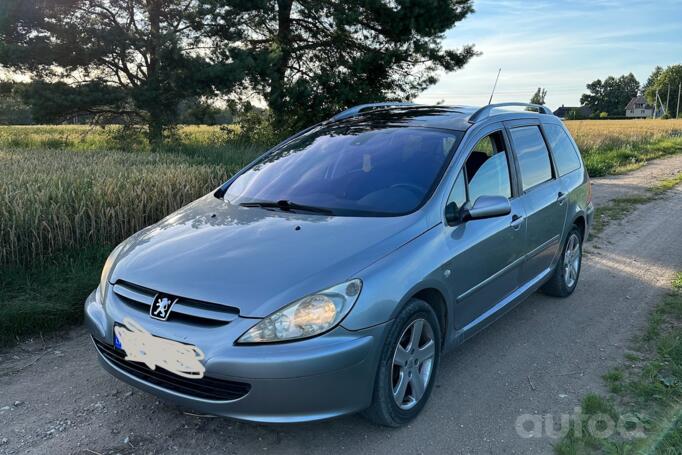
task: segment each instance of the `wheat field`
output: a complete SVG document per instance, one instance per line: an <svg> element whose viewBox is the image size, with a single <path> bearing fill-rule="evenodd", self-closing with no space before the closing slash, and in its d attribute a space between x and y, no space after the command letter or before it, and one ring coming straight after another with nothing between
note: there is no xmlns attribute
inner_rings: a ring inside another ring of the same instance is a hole
<svg viewBox="0 0 682 455"><path fill-rule="evenodd" d="M598 121L584 120L565 121L566 125L583 152L589 152L594 149L614 144L641 143L657 138L682 135L682 119L666 120L638 119L634 120L602 120Z"/></svg>
<svg viewBox="0 0 682 455"><path fill-rule="evenodd" d="M256 154L237 149L232 150L232 160L224 160L219 163L201 161L181 154L141 152L44 149L0 148L0 264L25 265L40 264L58 251L87 247L89 245L113 245L140 229L155 222L218 186L249 161ZM230 155L229 149L224 155Z"/></svg>

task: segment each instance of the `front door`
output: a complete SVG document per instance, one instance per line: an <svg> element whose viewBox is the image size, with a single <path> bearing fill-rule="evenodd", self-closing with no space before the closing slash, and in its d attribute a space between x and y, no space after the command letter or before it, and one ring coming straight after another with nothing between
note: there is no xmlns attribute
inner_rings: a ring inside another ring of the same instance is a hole
<svg viewBox="0 0 682 455"><path fill-rule="evenodd" d="M492 218L466 221L453 226L445 226L446 242L450 259L448 269L452 271L448 281L451 293L456 302L453 314L456 329L460 329L475 321L517 288L519 284L520 267L523 259L525 239L525 219L522 203L514 195L508 143L502 130L485 135L471 151L452 188L448 203L455 202L459 208L466 204L472 205L479 196L503 196L510 199L512 210L510 214Z"/></svg>
<svg viewBox="0 0 682 455"><path fill-rule="evenodd" d="M519 172L521 189L523 193L521 197L527 218L527 256L521 277L522 282L527 282L548 271L555 257L559 254L561 238L567 212L566 195L557 176L539 124L517 125L510 125L509 130Z"/></svg>

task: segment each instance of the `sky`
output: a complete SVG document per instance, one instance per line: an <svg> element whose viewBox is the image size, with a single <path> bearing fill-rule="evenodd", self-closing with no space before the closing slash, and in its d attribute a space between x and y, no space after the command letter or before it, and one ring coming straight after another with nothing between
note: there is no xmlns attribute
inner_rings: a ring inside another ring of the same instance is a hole
<svg viewBox="0 0 682 455"><path fill-rule="evenodd" d="M472 43L482 55L475 57L461 70L441 76L440 81L419 96L416 102L474 105L487 104L498 69L502 70L493 102L516 101L528 102L539 85L547 89L546 103L552 110L562 105L577 106L586 84L596 79L603 79L610 75L618 76L632 72L642 85L657 64L664 67L673 64L682 64L682 0L474 0L475 11L446 34L445 47L455 48Z"/></svg>

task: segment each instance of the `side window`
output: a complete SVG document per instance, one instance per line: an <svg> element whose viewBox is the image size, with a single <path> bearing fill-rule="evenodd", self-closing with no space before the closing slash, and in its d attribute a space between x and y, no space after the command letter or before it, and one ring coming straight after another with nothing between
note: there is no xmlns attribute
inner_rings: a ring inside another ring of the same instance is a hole
<svg viewBox="0 0 682 455"><path fill-rule="evenodd" d="M496 132L480 140L469 156L465 164L465 170L467 178L469 201L473 203L480 196L498 196L511 197L511 189L510 176L504 140L500 132Z"/></svg>
<svg viewBox="0 0 682 455"><path fill-rule="evenodd" d="M472 205L479 196L502 196L508 198L512 196L509 168L505 148L505 143L501 132L496 132L480 140L470 154L451 191L448 202L455 202L459 208L469 201Z"/></svg>
<svg viewBox="0 0 682 455"><path fill-rule="evenodd" d="M559 175L562 176L575 170L581 167L581 163L580 158L572 142L567 134L561 126L550 124L545 126L545 130L547 134L549 142Z"/></svg>
<svg viewBox="0 0 682 455"><path fill-rule="evenodd" d="M520 169L522 187L524 191L548 180L552 179L552 171L549 153L541 133L537 126L530 126L511 129L511 133L515 147Z"/></svg>

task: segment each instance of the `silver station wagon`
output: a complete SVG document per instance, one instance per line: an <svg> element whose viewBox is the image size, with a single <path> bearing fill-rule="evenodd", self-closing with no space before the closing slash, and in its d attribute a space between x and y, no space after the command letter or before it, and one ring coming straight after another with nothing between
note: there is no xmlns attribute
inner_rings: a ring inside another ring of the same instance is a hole
<svg viewBox="0 0 682 455"><path fill-rule="evenodd" d="M86 320L103 367L119 379L179 405L206 413L259 422L297 422L323 419L361 411L372 421L389 426L405 425L423 409L432 390L442 355L485 327L539 288L551 296L566 297L574 291L580 275L582 246L593 217L590 182L577 147L562 122L544 107L509 102L475 108L380 103L355 107L298 134L271 149L216 190L127 239L112 252L105 265L100 285L85 302Z"/></svg>

